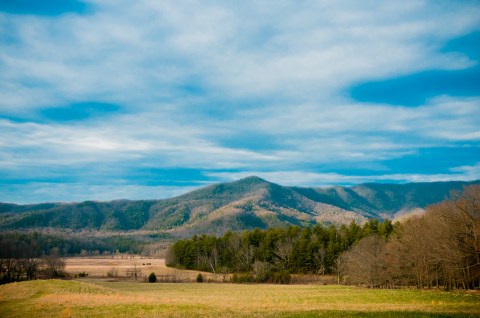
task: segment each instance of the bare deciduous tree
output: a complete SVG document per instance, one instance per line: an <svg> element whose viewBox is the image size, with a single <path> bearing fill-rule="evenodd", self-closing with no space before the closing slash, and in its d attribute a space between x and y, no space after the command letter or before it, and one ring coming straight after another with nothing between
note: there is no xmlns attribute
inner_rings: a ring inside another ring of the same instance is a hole
<svg viewBox="0 0 480 318"><path fill-rule="evenodd" d="M45 272L47 276L51 278L61 276L65 275L64 274L64 270L65 264L64 260L60 257L59 249L56 247L52 248L48 255L44 255L43 259Z"/></svg>
<svg viewBox="0 0 480 318"><path fill-rule="evenodd" d="M136 263L135 262L134 266L126 270L126 276L132 278L134 278L136 281L142 274L142 270L138 267Z"/></svg>
<svg viewBox="0 0 480 318"><path fill-rule="evenodd" d="M326 270L324 265L326 253L325 248L322 246L314 256L313 262L314 262L316 268L318 268L317 273L317 274L322 275L324 275Z"/></svg>
<svg viewBox="0 0 480 318"><path fill-rule="evenodd" d="M348 276L348 281L353 284L366 285L372 288L377 287L381 287L385 285L385 272L386 266L383 259L385 243L384 239L378 236L374 235L363 239L349 251L342 256L341 258L345 264L345 272Z"/></svg>
<svg viewBox="0 0 480 318"><path fill-rule="evenodd" d="M238 254L238 261L240 269L240 270L245 271L249 271L255 254L255 248L253 245L250 245L242 247Z"/></svg>
<svg viewBox="0 0 480 318"><path fill-rule="evenodd" d="M275 263L279 270L286 270L290 268L293 257L294 243L292 239L291 238L287 238L282 241L277 242L275 246L274 254L276 258L276 259Z"/></svg>
<svg viewBox="0 0 480 318"><path fill-rule="evenodd" d="M118 277L118 269L115 267L110 268L107 272L107 276L113 278Z"/></svg>
<svg viewBox="0 0 480 318"><path fill-rule="evenodd" d="M394 287L398 285L404 285L415 286L419 288L431 287L458 288L475 288L480 287L480 185L465 187L462 193L453 195L451 199L429 207L424 215L411 219L402 225L398 225L396 233L387 244L374 237L368 237L362 240L342 257L346 258L348 278L350 282L360 284L367 284L372 287Z"/></svg>
<svg viewBox="0 0 480 318"><path fill-rule="evenodd" d="M253 265L252 266L254 277L257 282L263 282L267 281L271 268L271 265L267 262L255 261Z"/></svg>

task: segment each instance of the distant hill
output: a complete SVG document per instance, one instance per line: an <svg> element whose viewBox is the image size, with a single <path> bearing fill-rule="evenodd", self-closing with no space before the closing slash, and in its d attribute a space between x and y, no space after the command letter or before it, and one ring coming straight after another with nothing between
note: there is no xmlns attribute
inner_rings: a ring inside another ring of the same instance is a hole
<svg viewBox="0 0 480 318"><path fill-rule="evenodd" d="M49 203L26 205L0 203L0 230L37 228L84 229L121 231L134 230L159 230L182 236L198 233L222 233L228 230L238 230L290 225L304 226L319 223L348 223L353 220L361 223L369 218L395 218L423 208L448 198L451 191L461 191L465 185L480 184L480 180L471 182L447 182L396 184L364 184L352 187L307 188L295 187L286 187L252 176L234 182L211 185L174 198L162 200L145 200L137 201L121 200L106 202L89 201L78 203Z"/></svg>
<svg viewBox="0 0 480 318"><path fill-rule="evenodd" d="M368 217L377 217L394 219L397 216L419 209L423 209L429 205L442 201L450 197L452 191L458 192L463 190L463 187L474 184L480 184L480 180L468 182L453 181L447 182L428 182L424 183L390 184L368 183L350 187L308 188L302 188L294 187L293 189L303 195L313 200L326 203L359 213Z"/></svg>

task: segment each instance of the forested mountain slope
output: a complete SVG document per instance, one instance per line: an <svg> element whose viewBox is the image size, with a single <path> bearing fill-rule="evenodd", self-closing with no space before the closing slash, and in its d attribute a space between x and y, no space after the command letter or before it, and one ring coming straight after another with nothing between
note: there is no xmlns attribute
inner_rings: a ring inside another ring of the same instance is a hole
<svg viewBox="0 0 480 318"><path fill-rule="evenodd" d="M305 226L320 223L348 223L354 220L361 223L369 218L393 218L399 214L425 207L448 197L451 191L461 191L464 186L480 182L448 182L397 184L364 184L352 187L308 188L286 187L255 177L248 177L237 181L211 185L174 198L162 200L142 200L138 201L120 200L105 202L88 201L79 203L48 203L28 205L0 204L0 230L14 229L43 228L111 230L119 231L132 230L161 230L184 236L196 233L223 233L227 230L238 230L289 225Z"/></svg>
<svg viewBox="0 0 480 318"><path fill-rule="evenodd" d="M419 208L424 208L431 204L436 203L448 198L452 191L461 192L463 187L472 184L479 184L480 180L469 182L452 181L448 182L409 183L407 184L390 184L368 183L350 187L308 188L301 188L293 187L294 190L313 200L323 202L366 215L374 217L380 216L386 218L393 218L398 214L404 213Z"/></svg>

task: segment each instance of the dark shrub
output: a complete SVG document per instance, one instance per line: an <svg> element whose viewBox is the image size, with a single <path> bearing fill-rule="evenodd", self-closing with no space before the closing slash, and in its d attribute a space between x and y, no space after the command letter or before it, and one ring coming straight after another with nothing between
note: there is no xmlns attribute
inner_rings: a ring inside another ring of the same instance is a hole
<svg viewBox="0 0 480 318"><path fill-rule="evenodd" d="M150 283L155 283L157 280L157 278L154 272L153 272L149 275L148 279Z"/></svg>
<svg viewBox="0 0 480 318"><path fill-rule="evenodd" d="M251 283L255 282L255 279L252 274L248 273L245 273L241 274L233 274L231 278L231 282L234 283Z"/></svg>
<svg viewBox="0 0 480 318"><path fill-rule="evenodd" d="M197 283L203 283L203 277L201 273L198 274L196 279Z"/></svg>
<svg viewBox="0 0 480 318"><path fill-rule="evenodd" d="M291 275L286 271L280 271L278 272L274 272L272 276L272 282L276 284L289 284L291 279Z"/></svg>

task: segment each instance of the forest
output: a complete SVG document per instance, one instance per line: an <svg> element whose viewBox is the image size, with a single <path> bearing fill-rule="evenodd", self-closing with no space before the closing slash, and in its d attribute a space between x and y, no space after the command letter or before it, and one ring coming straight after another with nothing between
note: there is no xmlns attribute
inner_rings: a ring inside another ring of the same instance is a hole
<svg viewBox="0 0 480 318"><path fill-rule="evenodd" d="M256 229L239 233L229 232L220 237L204 235L194 236L190 239L178 241L171 247L167 261L168 265L177 267L215 272L239 273L239 281L252 282L288 282L288 275L295 273L336 274L339 283L361 285L373 288L394 288L412 286L419 288L440 287L447 289L458 288L468 289L480 287L480 185L465 187L464 192L452 194L450 199L429 207L425 213L401 223L392 224L389 220L381 222L372 218L362 226L353 222L348 226L326 226L274 228L263 230Z"/></svg>
<svg viewBox="0 0 480 318"><path fill-rule="evenodd" d="M377 236L370 236L360 241L349 250L341 255L338 261L340 265L337 270L340 275L346 283L365 285L370 287L393 288L401 286L414 286L418 288L440 287L446 289L460 288L465 289L480 288L480 186L474 185L465 188L463 192L453 194L451 199L429 207L424 215L396 225L395 230L388 239Z"/></svg>
<svg viewBox="0 0 480 318"><path fill-rule="evenodd" d="M0 233L0 258L7 258L25 254L34 257L38 257L45 254L49 254L52 248L57 248L60 255L65 256L83 255L86 256L108 255L116 251L121 253L140 254L144 245L158 238L164 236L158 235L151 235L151 238L140 235L135 236L115 235L110 236L97 234L95 235L88 235L80 233L71 234L58 231L50 231L50 233L44 233L35 230L33 231L23 232L9 231Z"/></svg>
<svg viewBox="0 0 480 318"><path fill-rule="evenodd" d="M301 228L297 226L278 228L272 228L264 230L255 229L238 233L229 231L220 237L206 235L194 236L190 239L176 241L171 248L167 260L167 265L190 269L214 272L243 273L242 280L260 282L273 281L278 274L284 277L291 273L304 273L327 274L336 273L338 257L353 245L368 236L377 235L386 239L390 236L394 229L391 220L380 221L376 219L371 219L362 226L354 222L347 226L343 225L338 228L334 225L326 226L319 224L312 227Z"/></svg>

